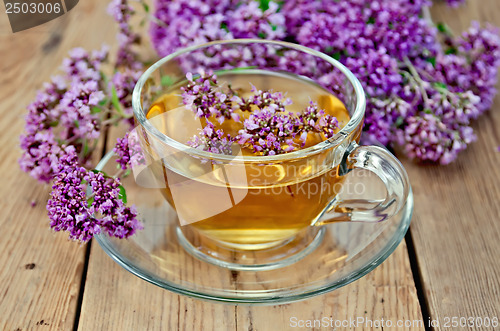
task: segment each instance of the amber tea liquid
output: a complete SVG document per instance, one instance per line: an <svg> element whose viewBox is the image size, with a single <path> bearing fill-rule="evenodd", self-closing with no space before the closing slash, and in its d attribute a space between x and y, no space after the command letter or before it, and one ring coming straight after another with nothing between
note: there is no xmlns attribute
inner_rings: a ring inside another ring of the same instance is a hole
<svg viewBox="0 0 500 331"><path fill-rule="evenodd" d="M338 166L332 167L332 156L326 152L307 159L269 164L219 164L197 158L173 156L163 158L153 171L159 180L165 180L165 187L162 192L168 202L176 209L182 225L189 226L204 235L215 240L240 249L259 249L276 245L293 236L310 225L339 192L343 178L338 175ZM286 108L290 111L301 111L306 108L310 100L314 101L329 114L337 117L341 127L349 121L349 113L340 100L322 88L305 80L286 75L266 72L258 73L239 73L235 74L218 74L220 85L229 84L244 97L250 94L251 84L262 90L270 90L284 92L294 103ZM157 128L168 136L182 143L197 133L201 125L192 112L182 108L181 90L177 89L161 95L151 106L146 116ZM227 133L236 134L242 125L226 120L220 127ZM305 148L321 142L325 137L309 133ZM254 155L251 150L239 150L237 145L233 152L242 155Z"/></svg>

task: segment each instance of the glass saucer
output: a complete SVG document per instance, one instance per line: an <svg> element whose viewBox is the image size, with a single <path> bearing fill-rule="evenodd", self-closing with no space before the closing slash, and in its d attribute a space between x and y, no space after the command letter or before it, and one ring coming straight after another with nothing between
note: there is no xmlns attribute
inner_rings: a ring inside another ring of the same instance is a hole
<svg viewBox="0 0 500 331"><path fill-rule="evenodd" d="M304 299L332 291L356 280L370 272L383 262L395 249L402 240L409 226L413 209L413 196L411 192L403 209L398 215L379 223L361 223L347 222L322 225L320 242L310 251L301 258L283 267L269 270L233 270L215 264L188 253L178 238L178 223L176 213L165 201L159 190L140 187L135 183L132 175L122 181L127 191L128 204L135 204L145 228L126 240L113 238L103 234L96 236L96 240L107 254L121 266L138 277L167 290L200 299L237 304L269 304L286 303ZM386 191L378 179L372 173L352 171L348 176L346 183L355 189L361 181L367 190L355 192L357 197L368 196L372 198L380 198ZM114 153L108 153L95 168L112 174L116 168Z"/></svg>

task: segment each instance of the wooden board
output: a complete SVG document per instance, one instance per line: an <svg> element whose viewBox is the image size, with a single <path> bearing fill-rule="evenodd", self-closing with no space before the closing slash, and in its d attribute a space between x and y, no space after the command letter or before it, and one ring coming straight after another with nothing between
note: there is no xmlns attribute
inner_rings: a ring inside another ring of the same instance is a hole
<svg viewBox="0 0 500 331"><path fill-rule="evenodd" d="M325 318L333 318L340 321L360 317L372 320L391 319L395 324L397 320L422 320L419 303L416 293L404 243L398 247L394 254L372 273L357 281L337 291L311 299L286 305L270 306L237 306L206 302L177 295L161 289L142 280L127 272L110 259L97 244L93 242L79 327L82 331L99 329L118 330L284 330L293 327L295 322ZM417 321L413 330L422 329ZM188 273L190 268L185 268Z"/></svg>
<svg viewBox="0 0 500 331"><path fill-rule="evenodd" d="M500 182L500 153L496 150L500 143L500 98L497 96L493 109L473 125L479 139L458 157L458 161L448 166L419 166L409 162L404 162L412 183L415 195L415 210L411 228L411 233L414 243L421 275L431 317L440 321L443 330L445 317L500 317L500 265L498 257L500 252ZM467 7L452 10L442 5L436 5L432 10L434 21L446 21L455 32L464 31L469 25L471 20L488 21L500 27L500 3L496 0L482 0L480 1L468 1Z"/></svg>
<svg viewBox="0 0 500 331"><path fill-rule="evenodd" d="M55 234L50 230L45 208L50 186L41 185L20 170L17 161L20 155L19 136L23 129L27 103L34 99L36 90L56 72L68 50L77 46L84 46L91 49L100 47L103 41L114 42L113 24L104 11L104 1L96 11L96 2L82 1L79 5L67 15L41 26L14 34L10 30L5 12L0 14L0 113L2 117L0 125L0 182L3 186L0 190L0 227L2 231L0 242L0 330L26 330L31 329L72 330L76 316L82 273L84 267L86 247L68 241L66 234ZM93 21L100 21L96 26L88 23ZM32 200L37 204L31 208Z"/></svg>

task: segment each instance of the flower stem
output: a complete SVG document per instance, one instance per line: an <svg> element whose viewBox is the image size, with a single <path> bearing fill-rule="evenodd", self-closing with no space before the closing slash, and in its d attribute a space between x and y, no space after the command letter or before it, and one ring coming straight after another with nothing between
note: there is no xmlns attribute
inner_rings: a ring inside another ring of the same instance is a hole
<svg viewBox="0 0 500 331"><path fill-rule="evenodd" d="M130 118L128 117L123 117L119 116L121 117L116 117L107 119L102 122L101 125L102 126L113 125L119 122L123 119L126 118Z"/></svg>
<svg viewBox="0 0 500 331"><path fill-rule="evenodd" d="M112 177L114 179L118 178L119 177L127 171L123 169L119 169Z"/></svg>
<svg viewBox="0 0 500 331"><path fill-rule="evenodd" d="M425 106L428 107L429 105L429 98L426 90L424 86L426 84L425 83L421 78L418 72L411 62L408 57L405 57L404 60L405 65L406 65L410 72L412 76L416 82L421 93L424 101Z"/></svg>
<svg viewBox="0 0 500 331"><path fill-rule="evenodd" d="M430 7L428 6L423 6L422 11L423 18L427 21L430 26L433 26L434 24L430 11Z"/></svg>

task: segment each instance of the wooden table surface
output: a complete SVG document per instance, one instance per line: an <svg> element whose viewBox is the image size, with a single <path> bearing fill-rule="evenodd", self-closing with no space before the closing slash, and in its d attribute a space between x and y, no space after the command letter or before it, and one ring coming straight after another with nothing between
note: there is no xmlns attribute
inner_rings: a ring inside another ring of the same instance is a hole
<svg viewBox="0 0 500 331"><path fill-rule="evenodd" d="M339 321L362 317L372 320L412 321L421 319L427 327L428 320L439 320L440 324L436 329L444 329L445 318L460 317L500 317L500 155L496 150L500 143L500 96L496 100L493 109L474 124L479 139L450 166L422 166L402 159L412 182L415 198L414 218L406 239L384 263L362 279L331 293L296 303L266 307L233 306L199 301L162 290L132 275L113 262L96 243L80 246L49 230L45 207L50 187L41 185L19 170L17 160L20 155L18 135L22 132L26 105L34 98L36 89L54 73L70 48L80 46L90 49L98 48L104 42L115 44L115 25L106 12L107 1L85 0L69 13L44 25L12 35L5 13L0 13L0 161L0 231L0 330L286 330L291 329L290 319L305 320L332 317ZM456 32L465 29L472 19L500 26L500 0L468 0L467 6L454 10L437 3L431 10L435 21L446 21ZM424 328L415 323L415 330Z"/></svg>

